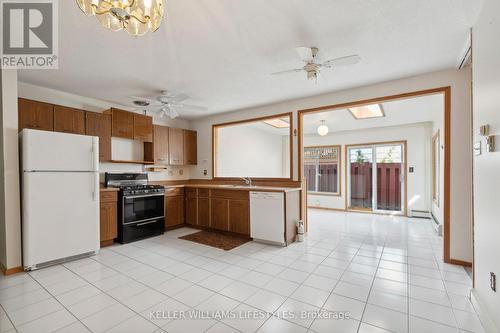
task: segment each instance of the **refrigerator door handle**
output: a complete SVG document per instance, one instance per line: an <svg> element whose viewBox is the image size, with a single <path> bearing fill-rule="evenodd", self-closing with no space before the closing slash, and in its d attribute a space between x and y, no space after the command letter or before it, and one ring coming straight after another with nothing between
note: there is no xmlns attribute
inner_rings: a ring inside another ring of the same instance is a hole
<svg viewBox="0 0 500 333"><path fill-rule="evenodd" d="M92 156L92 165L93 171L99 171L99 138L97 137L92 137L92 152L91 150Z"/></svg>
<svg viewBox="0 0 500 333"><path fill-rule="evenodd" d="M96 173L94 173L93 182L93 201L96 202L98 192L99 193L100 193L99 186L99 175L96 171Z"/></svg>

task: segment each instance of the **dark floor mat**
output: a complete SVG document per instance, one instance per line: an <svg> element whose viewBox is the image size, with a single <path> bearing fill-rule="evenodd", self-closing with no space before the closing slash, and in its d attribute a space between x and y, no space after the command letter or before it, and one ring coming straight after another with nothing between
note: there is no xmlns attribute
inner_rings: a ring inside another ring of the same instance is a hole
<svg viewBox="0 0 500 333"><path fill-rule="evenodd" d="M250 240L245 238L236 236L228 235L220 233L208 231L202 231L180 237L178 238L181 239L186 240L202 244L221 249L228 251L240 246L250 241Z"/></svg>

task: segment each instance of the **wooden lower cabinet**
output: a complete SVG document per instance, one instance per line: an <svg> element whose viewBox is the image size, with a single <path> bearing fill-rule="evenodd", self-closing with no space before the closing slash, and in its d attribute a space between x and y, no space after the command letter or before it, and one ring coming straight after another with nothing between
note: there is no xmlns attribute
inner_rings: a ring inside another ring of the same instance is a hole
<svg viewBox="0 0 500 333"><path fill-rule="evenodd" d="M117 238L117 192L101 192L100 199L100 239L101 247L109 246L109 245L113 244L115 238Z"/></svg>
<svg viewBox="0 0 500 333"><path fill-rule="evenodd" d="M185 223L191 225L217 230L231 232L246 236L250 236L250 212L249 191L239 191L203 188L186 188L184 193L182 188L167 188L165 196L166 218L166 228L176 226Z"/></svg>
<svg viewBox="0 0 500 333"><path fill-rule="evenodd" d="M177 226L185 223L185 214L184 195L177 195L173 196L165 196L165 211L166 209L165 218L165 227L167 228Z"/></svg>
<svg viewBox="0 0 500 333"><path fill-rule="evenodd" d="M229 231L241 234L250 235L250 230L249 201L237 200L228 200L228 206L229 214L228 212L229 224Z"/></svg>
<svg viewBox="0 0 500 333"><path fill-rule="evenodd" d="M198 200L197 196L193 197L186 196L186 223L192 225L197 225L198 223Z"/></svg>
<svg viewBox="0 0 500 333"><path fill-rule="evenodd" d="M199 197L198 200L198 224L199 226L208 227L210 226L210 199L207 197Z"/></svg>
<svg viewBox="0 0 500 333"><path fill-rule="evenodd" d="M225 231L229 231L228 214L228 208L229 204L227 199L219 198L210 198L210 214L211 216L210 227L214 229Z"/></svg>

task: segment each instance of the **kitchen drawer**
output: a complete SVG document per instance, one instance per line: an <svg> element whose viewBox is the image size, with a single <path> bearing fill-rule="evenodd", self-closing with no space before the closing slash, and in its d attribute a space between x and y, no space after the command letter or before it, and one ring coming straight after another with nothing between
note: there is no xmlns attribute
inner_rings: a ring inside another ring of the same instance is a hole
<svg viewBox="0 0 500 333"><path fill-rule="evenodd" d="M189 198L196 198L198 194L198 190L195 188L187 188L185 189L186 195Z"/></svg>
<svg viewBox="0 0 500 333"><path fill-rule="evenodd" d="M198 196L201 197L208 198L209 196L209 189L207 188L199 188L198 191Z"/></svg>
<svg viewBox="0 0 500 333"><path fill-rule="evenodd" d="M240 190L232 190L216 189L212 189L211 192L211 197L216 198L230 199L237 200L249 200L249 193L248 191Z"/></svg>
<svg viewBox="0 0 500 333"><path fill-rule="evenodd" d="M184 188L182 187L176 187L172 188L166 188L165 191L165 196L169 197L174 196L179 196L184 195Z"/></svg>
<svg viewBox="0 0 500 333"><path fill-rule="evenodd" d="M115 191L101 191L100 194L100 201L103 202L117 202L117 192Z"/></svg>

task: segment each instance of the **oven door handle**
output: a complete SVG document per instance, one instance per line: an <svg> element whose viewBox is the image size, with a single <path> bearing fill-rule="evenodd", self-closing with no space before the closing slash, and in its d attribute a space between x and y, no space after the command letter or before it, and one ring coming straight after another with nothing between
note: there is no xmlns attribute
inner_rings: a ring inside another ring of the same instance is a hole
<svg viewBox="0 0 500 333"><path fill-rule="evenodd" d="M145 222L137 224L135 225L138 226L142 226L151 224L159 222L157 221L159 220L155 220L153 221Z"/></svg>
<svg viewBox="0 0 500 333"><path fill-rule="evenodd" d="M164 196L164 193L160 193L158 194L148 194L144 195L130 196L125 196L122 198L126 199L143 198L147 197Z"/></svg>
<svg viewBox="0 0 500 333"><path fill-rule="evenodd" d="M125 225L134 225L132 224L140 225L136 223L138 223L146 221L149 223L156 222L160 219L162 219L164 218L164 214L163 216L159 216L151 218L140 220L133 221L127 222L122 221L122 224ZM155 221L150 221L153 220Z"/></svg>

